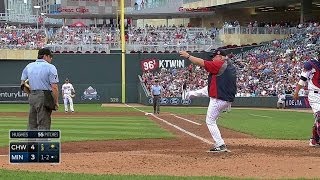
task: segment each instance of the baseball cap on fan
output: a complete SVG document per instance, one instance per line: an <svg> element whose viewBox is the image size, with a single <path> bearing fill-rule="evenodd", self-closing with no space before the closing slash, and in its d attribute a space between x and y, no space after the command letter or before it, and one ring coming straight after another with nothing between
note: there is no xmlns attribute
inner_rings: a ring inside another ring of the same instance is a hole
<svg viewBox="0 0 320 180"><path fill-rule="evenodd" d="M221 49L217 49L219 50L215 50L212 54L212 55L209 56L211 57L215 57L216 55L227 56L228 54L225 50Z"/></svg>

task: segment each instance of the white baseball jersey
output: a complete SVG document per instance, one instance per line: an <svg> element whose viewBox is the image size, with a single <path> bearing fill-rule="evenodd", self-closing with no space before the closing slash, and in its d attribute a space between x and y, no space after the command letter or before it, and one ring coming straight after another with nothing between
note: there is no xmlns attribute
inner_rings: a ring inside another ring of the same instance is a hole
<svg viewBox="0 0 320 180"><path fill-rule="evenodd" d="M74 89L72 84L70 83L65 83L64 85L63 83L62 90L62 94L71 95L73 90L74 93Z"/></svg>
<svg viewBox="0 0 320 180"><path fill-rule="evenodd" d="M279 94L278 97L278 103L284 103L286 98L286 95L282 94Z"/></svg>
<svg viewBox="0 0 320 180"><path fill-rule="evenodd" d="M308 99L311 107L314 113L320 111L320 62L316 60L310 60L304 64L304 70L301 74L301 78L300 79L307 82L308 84L308 91L309 89Z"/></svg>

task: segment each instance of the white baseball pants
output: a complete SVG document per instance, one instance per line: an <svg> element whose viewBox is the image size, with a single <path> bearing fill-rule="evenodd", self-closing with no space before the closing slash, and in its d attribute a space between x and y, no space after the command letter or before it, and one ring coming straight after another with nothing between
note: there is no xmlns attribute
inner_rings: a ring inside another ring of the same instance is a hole
<svg viewBox="0 0 320 180"><path fill-rule="evenodd" d="M309 91L308 97L309 103L312 109L313 113L315 113L319 111L320 111L320 94L318 93L314 93L313 91Z"/></svg>
<svg viewBox="0 0 320 180"><path fill-rule="evenodd" d="M222 145L225 144L224 140L223 140L219 129L217 125L217 120L219 116L219 115L222 111L230 106L231 106L231 102L229 102L214 98L210 97L210 100L207 112L206 121L207 126L210 132L212 137L215 142L215 146L217 147Z"/></svg>
<svg viewBox="0 0 320 180"><path fill-rule="evenodd" d="M70 95L66 94L64 94L64 102L65 112L68 112L68 101L70 105L70 108L71 112L74 112L73 101L72 97Z"/></svg>

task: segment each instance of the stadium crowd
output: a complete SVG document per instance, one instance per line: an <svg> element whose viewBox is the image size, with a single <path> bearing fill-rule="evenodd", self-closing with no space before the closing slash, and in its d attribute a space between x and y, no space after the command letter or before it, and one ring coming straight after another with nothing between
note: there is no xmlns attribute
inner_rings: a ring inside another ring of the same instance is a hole
<svg viewBox="0 0 320 180"><path fill-rule="evenodd" d="M274 96L281 92L292 93L301 70L303 62L309 59L317 56L315 53L319 45L320 28L318 23L298 24L299 33L291 34L289 38L282 40L275 40L253 49L247 52L230 57L235 63L238 69L238 91L237 96ZM64 27L54 30L38 29L28 26L16 26L3 23L0 27L0 49L36 49L44 47L48 41L51 45L76 45L119 43L119 32L113 27ZM211 33L203 28L193 28L181 26L160 26L156 27L147 25L145 28L139 28L132 26L127 28L126 35L127 44L142 44L147 46L158 45L164 47L171 45L178 45L192 43L203 43L212 37ZM160 79L161 84L165 90L164 95L169 97L181 95L183 82L187 84L187 89L193 90L201 88L207 85L207 73L202 69L195 66L190 66L182 69L162 69L156 72L148 72L143 74L142 78L147 88L150 88L152 81L156 78ZM232 26L240 24L237 22L233 22ZM302 89L301 94L305 93Z"/></svg>
<svg viewBox="0 0 320 180"><path fill-rule="evenodd" d="M235 64L237 68L238 74L237 86L238 88L236 96L241 97L270 96L276 96L281 92L288 94L292 94L293 92L305 61L314 58L318 58L318 50L320 42L320 28L316 25L311 25L296 34L292 34L289 38L282 40L275 40L262 46L252 49L245 53L233 55L230 58ZM173 97L177 97L181 96L182 86L185 81L189 90L199 89L207 85L207 73L200 67L191 67L180 69L164 69L154 72L147 72L142 74L142 78L147 88L149 88L154 79L159 79L164 89L164 96ZM305 95L306 91L302 89L299 95Z"/></svg>
<svg viewBox="0 0 320 180"><path fill-rule="evenodd" d="M46 30L42 29L37 30L37 29L30 26L17 26L6 24L0 24L0 49L38 49L44 47L47 41L46 36Z"/></svg>
<svg viewBox="0 0 320 180"><path fill-rule="evenodd" d="M128 27L125 33L125 37L129 51L134 50L138 50L142 51L147 50L140 47L145 46L146 48L153 47L152 51L158 51L160 48L165 47L164 51L172 46L179 46L199 44L206 44L211 43L212 37L215 37L212 32L208 31L204 28L190 28L182 26L151 26L146 25L145 28L140 28L133 26ZM115 46L119 45L120 37L120 31L113 27L70 27L66 26L56 30L52 35L49 40L49 45L72 45L81 47L83 45L107 44L111 46ZM139 48L129 48L134 46Z"/></svg>

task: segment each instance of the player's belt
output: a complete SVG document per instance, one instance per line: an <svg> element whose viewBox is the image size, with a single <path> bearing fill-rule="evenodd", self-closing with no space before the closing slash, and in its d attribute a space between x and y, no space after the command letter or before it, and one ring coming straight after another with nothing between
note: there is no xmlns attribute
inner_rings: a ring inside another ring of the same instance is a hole
<svg viewBox="0 0 320 180"><path fill-rule="evenodd" d="M51 92L51 90L31 90L31 93L40 93L47 92L47 91Z"/></svg>
<svg viewBox="0 0 320 180"><path fill-rule="evenodd" d="M320 91L311 91L314 93L320 93Z"/></svg>

